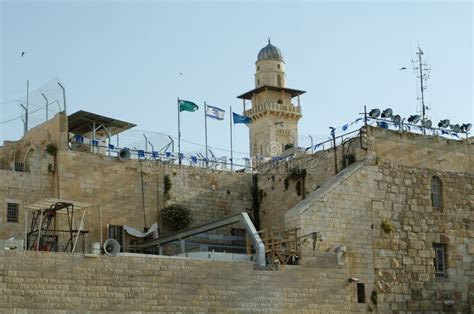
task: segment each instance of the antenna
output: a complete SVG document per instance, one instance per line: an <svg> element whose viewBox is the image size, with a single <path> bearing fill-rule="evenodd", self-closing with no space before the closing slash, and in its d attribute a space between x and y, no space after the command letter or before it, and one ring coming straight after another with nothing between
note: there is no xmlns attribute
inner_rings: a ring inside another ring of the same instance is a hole
<svg viewBox="0 0 474 314"><path fill-rule="evenodd" d="M430 76L431 68L428 64L423 62L422 56L424 53L422 49L418 46L418 50L416 53L418 57L418 60L412 60L414 72L417 72L417 78L420 79L420 85L421 97L418 97L417 100L421 100L421 107L422 109L420 113L422 114L422 123L426 122L426 110L430 109L429 107L425 106L424 93L427 88L427 84L426 83Z"/></svg>

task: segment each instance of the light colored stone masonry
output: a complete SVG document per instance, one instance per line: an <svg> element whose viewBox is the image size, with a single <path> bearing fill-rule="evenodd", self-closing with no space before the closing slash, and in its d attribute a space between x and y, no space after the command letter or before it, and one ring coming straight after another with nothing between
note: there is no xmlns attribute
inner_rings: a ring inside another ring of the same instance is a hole
<svg viewBox="0 0 474 314"><path fill-rule="evenodd" d="M175 258L157 257L114 257L86 258L82 256L59 253L12 252L0 252L0 309L1 313L34 312L59 312L65 313L78 312L137 312L234 313L264 312L287 313L347 313L350 309L348 294L349 287L347 270L331 261L332 267L326 264L326 268L291 266L285 267L278 271L253 270L253 263L214 262Z"/></svg>
<svg viewBox="0 0 474 314"><path fill-rule="evenodd" d="M333 178L286 214L287 227L300 227L303 234L320 231L325 240L317 247L322 251L333 251L335 247L342 245L347 247L347 263L351 276L359 278L367 285L368 296L375 290L378 295L377 310L382 312L397 311L446 311L469 312L474 307L474 192L474 174L444 172L421 168L410 167L388 163L375 164L375 159L352 165ZM433 262L434 254L432 247L433 243L447 244L447 278L435 278ZM431 205L431 179L434 174L443 179L443 210L433 209ZM394 231L387 233L380 227L385 218L394 225ZM353 311L364 309L354 302L356 294L352 291ZM365 307L375 309L375 305L370 303ZM302 254L311 250L310 244Z"/></svg>
<svg viewBox="0 0 474 314"><path fill-rule="evenodd" d="M114 157L98 154L70 151L67 145L67 121L64 115L58 114L51 120L31 130L19 142L10 142L4 147L0 147L0 157L5 158L7 164L11 164L14 150L26 158L29 166L29 172L20 172L9 170L0 170L0 239L9 238L13 236L23 238L25 233L24 206L46 198L57 197L90 204L85 220L85 226L90 232L86 238L86 248L90 250L90 243L99 241L102 230L103 240L107 239L106 224L120 225L125 224L142 230L144 226L144 208L148 227L159 221L161 232L165 231L159 214L163 208L172 204L181 204L190 210L192 221L191 226L209 222L238 212L247 211L252 212L251 174L207 170L186 166L182 167L167 165L160 162L131 160L123 162ZM8 202L20 203L19 223L6 223ZM48 144L58 145L58 150L56 159L45 151ZM164 176L170 176L171 188L168 193L164 193ZM142 196L141 170L143 174L144 206ZM102 216L102 227L99 223L100 212Z"/></svg>

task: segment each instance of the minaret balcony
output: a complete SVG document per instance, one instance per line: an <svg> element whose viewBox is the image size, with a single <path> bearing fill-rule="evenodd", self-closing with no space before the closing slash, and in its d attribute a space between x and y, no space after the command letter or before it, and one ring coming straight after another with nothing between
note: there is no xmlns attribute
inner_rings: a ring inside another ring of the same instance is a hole
<svg viewBox="0 0 474 314"><path fill-rule="evenodd" d="M284 104L272 103L267 103L265 104L260 104L253 107L249 109L244 111L244 115L250 117L250 118L264 115L268 113L271 113L279 115L286 115L293 116L299 119L302 115L300 106L296 106Z"/></svg>

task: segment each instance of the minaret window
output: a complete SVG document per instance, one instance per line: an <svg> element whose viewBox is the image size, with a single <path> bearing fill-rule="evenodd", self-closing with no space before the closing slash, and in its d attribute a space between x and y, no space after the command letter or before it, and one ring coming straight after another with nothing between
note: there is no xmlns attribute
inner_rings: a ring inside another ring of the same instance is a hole
<svg viewBox="0 0 474 314"><path fill-rule="evenodd" d="M281 74L280 76L278 73L277 78L277 86L280 87L282 86Z"/></svg>
<svg viewBox="0 0 474 314"><path fill-rule="evenodd" d="M282 99L278 99L277 102L279 104L283 104L283 103Z"/></svg>
<svg viewBox="0 0 474 314"><path fill-rule="evenodd" d="M279 65L278 63L277 68L280 69L280 64Z"/></svg>

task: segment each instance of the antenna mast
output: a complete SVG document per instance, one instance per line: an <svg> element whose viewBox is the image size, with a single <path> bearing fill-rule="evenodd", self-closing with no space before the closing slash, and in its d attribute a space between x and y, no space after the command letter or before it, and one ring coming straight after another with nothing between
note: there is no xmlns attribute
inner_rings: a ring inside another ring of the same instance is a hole
<svg viewBox="0 0 474 314"><path fill-rule="evenodd" d="M418 97L417 100L421 100L421 104L422 122L423 126L426 119L426 110L431 109L427 106L425 106L424 96L424 92L427 88L426 83L429 77L431 71L431 67L426 63L424 63L422 59L423 51L419 46L417 53L418 60L412 60L413 65L414 64L413 68L414 72L418 72L416 77L420 79L420 85L421 97Z"/></svg>

